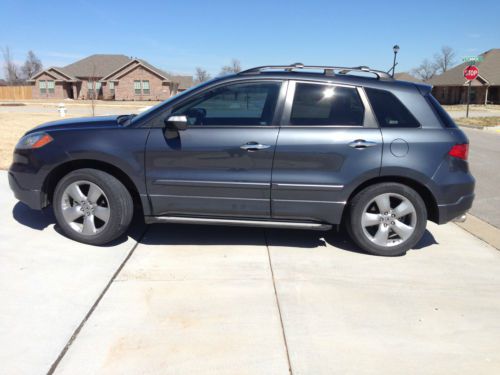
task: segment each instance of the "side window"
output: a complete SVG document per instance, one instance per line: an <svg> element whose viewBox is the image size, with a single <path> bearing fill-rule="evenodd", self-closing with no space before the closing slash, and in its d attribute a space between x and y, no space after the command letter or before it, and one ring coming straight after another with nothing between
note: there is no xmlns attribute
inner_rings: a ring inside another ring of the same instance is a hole
<svg viewBox="0 0 500 375"><path fill-rule="evenodd" d="M380 127L385 128L415 128L421 126L410 112L399 100L399 99L390 92L383 90L369 88L365 88L365 90L373 108Z"/></svg>
<svg viewBox="0 0 500 375"><path fill-rule="evenodd" d="M363 125L364 113L364 107L356 89L348 87L324 85L301 83L297 83L296 86L290 119L290 125Z"/></svg>
<svg viewBox="0 0 500 375"><path fill-rule="evenodd" d="M265 83L258 83L236 84L214 89L177 108L173 112L174 115L187 115L189 125L271 125L281 84L277 82L267 82Z"/></svg>

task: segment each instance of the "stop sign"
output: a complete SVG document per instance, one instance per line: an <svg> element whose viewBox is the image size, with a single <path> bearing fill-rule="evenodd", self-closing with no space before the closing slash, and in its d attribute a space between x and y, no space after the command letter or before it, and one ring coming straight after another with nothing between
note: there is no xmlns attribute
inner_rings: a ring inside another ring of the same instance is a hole
<svg viewBox="0 0 500 375"><path fill-rule="evenodd" d="M475 66L469 65L471 66L467 66L464 70L464 76L466 79L467 80L471 81L475 79L478 76L479 72L477 67Z"/></svg>

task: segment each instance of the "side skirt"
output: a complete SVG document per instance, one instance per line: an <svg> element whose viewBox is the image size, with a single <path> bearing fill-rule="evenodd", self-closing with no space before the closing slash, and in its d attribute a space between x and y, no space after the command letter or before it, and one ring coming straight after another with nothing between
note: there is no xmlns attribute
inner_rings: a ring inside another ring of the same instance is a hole
<svg viewBox="0 0 500 375"><path fill-rule="evenodd" d="M218 225L239 226L258 227L281 228L299 229L320 230L331 230L332 225L323 223L305 222L282 221L268 220L255 220L233 219L208 218L196 217L163 216L162 216L145 216L145 220L146 224L159 223L196 224L207 225Z"/></svg>

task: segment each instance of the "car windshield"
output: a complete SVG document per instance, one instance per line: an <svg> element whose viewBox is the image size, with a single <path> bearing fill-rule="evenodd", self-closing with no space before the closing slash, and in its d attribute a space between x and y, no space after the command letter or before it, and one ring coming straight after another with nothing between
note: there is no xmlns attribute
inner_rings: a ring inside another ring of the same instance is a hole
<svg viewBox="0 0 500 375"><path fill-rule="evenodd" d="M135 115L131 120L130 124L134 123L141 120L141 119L145 118L151 113L155 112L159 108L172 101L187 95L193 91L211 83L221 78L215 78L208 81L203 82L188 89L158 104L139 114Z"/></svg>

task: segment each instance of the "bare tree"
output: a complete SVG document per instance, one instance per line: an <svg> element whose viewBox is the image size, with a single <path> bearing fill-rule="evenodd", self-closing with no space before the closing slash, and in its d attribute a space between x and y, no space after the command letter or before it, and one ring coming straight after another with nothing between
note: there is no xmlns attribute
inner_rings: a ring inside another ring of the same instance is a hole
<svg viewBox="0 0 500 375"><path fill-rule="evenodd" d="M40 59L36 56L32 50L30 50L27 55L26 61L25 62L21 68L21 70L23 78L27 80L32 78L35 74L41 71L43 67Z"/></svg>
<svg viewBox="0 0 500 375"><path fill-rule="evenodd" d="M100 82L98 82L98 78L96 75L96 67L94 63L92 66L91 76L89 77L88 78L89 98L91 101L92 116L95 116L95 102L98 98L99 93L100 89Z"/></svg>
<svg viewBox="0 0 500 375"><path fill-rule="evenodd" d="M207 81L211 78L210 74L204 69L200 67L197 67L195 73L195 80L194 78L195 83L201 83Z"/></svg>
<svg viewBox="0 0 500 375"><path fill-rule="evenodd" d="M426 81L430 79L435 75L437 71L437 67L435 63L432 62L427 59L424 59L420 65L416 68L412 70L413 75L417 76L419 78L424 81Z"/></svg>
<svg viewBox="0 0 500 375"><path fill-rule="evenodd" d="M241 64L239 60L237 59L232 59L231 63L228 65L223 66L221 70L220 75L225 75L235 73L237 73L241 71Z"/></svg>
<svg viewBox="0 0 500 375"><path fill-rule="evenodd" d="M434 58L436 69L439 73L443 73L445 72L454 64L456 55L454 51L451 47L447 46L442 46L440 52L435 54Z"/></svg>
<svg viewBox="0 0 500 375"><path fill-rule="evenodd" d="M2 49L2 52L4 63L5 78L8 83L12 85L17 84L21 81L20 76L19 67L15 63L11 54L10 50L11 49L7 46Z"/></svg>

